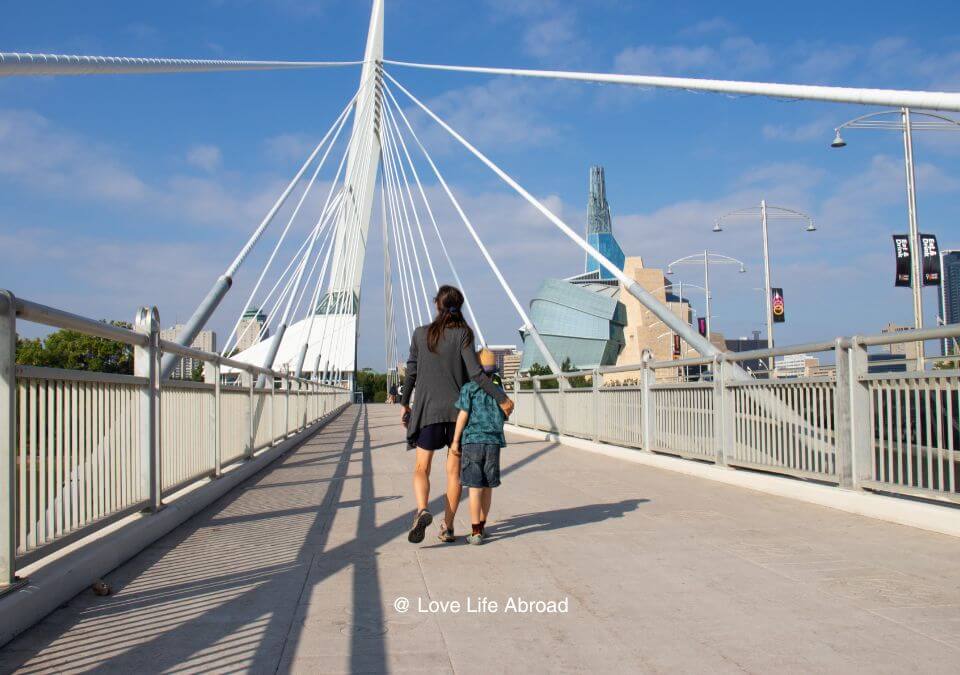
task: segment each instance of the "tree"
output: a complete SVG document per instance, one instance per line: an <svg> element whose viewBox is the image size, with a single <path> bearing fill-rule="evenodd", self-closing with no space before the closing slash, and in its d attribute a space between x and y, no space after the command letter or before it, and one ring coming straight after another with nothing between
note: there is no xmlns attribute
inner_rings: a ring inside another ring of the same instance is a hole
<svg viewBox="0 0 960 675"><path fill-rule="evenodd" d="M387 394L387 378L385 373L378 373L366 368L357 373L356 385L356 389L363 392L365 401L380 402L385 402Z"/></svg>
<svg viewBox="0 0 960 675"><path fill-rule="evenodd" d="M566 378L572 388L584 388L593 386L587 376L579 375ZM540 376L553 374L552 368L537 363L532 364L527 372L531 376ZM540 381L540 389L559 389L559 384L557 379L545 379ZM576 372L578 369L572 364L571 360L568 356L561 365L561 372ZM531 381L521 382L521 390L529 390L533 388L533 384Z"/></svg>
<svg viewBox="0 0 960 675"><path fill-rule="evenodd" d="M16 364L75 370L81 370L120 374L133 374L133 346L106 339L92 336L72 330L61 329L43 339L17 339ZM112 321L110 325L130 329L132 325L128 322Z"/></svg>
<svg viewBox="0 0 960 675"><path fill-rule="evenodd" d="M192 370L191 375L191 380L198 382L204 382L204 364L200 363L195 366Z"/></svg>

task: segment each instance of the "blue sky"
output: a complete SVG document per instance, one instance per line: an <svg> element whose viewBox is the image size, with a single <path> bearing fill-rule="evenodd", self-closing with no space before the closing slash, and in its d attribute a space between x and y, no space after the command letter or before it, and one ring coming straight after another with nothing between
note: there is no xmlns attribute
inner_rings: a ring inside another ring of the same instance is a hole
<svg viewBox="0 0 960 675"><path fill-rule="evenodd" d="M889 321L908 323L912 315L909 290L893 288L891 234L907 230L901 141L895 132L850 131L845 151L829 150L833 126L868 109L854 107L394 69L390 71L573 226L583 228L588 166L605 165L614 226L625 250L653 267L705 248L746 260L747 276L719 267L714 274L714 327L731 337L747 334L762 323L759 225L744 220L717 236L709 230L718 214L766 200L813 214L820 230L808 235L794 223L775 224L771 231L774 285L784 286L789 321L777 329L780 344L877 331ZM158 304L164 324L185 319L356 88L357 68L315 71L102 77L0 79L0 285L28 298L97 317L130 319L139 305ZM845 85L960 90L960 7L933 1L902 12L902 3L876 2L867 13L854 3L754 3L480 0L468 3L386 0L387 58L447 63L626 72ZM370 7L362 0L197 0L159 3L6 3L0 28L0 51L250 59L360 59ZM579 250L419 115L415 122L522 300L527 302L544 276L564 276L581 271ZM938 235L942 248L959 247L960 134L916 134L920 229ZM490 342L514 342L518 320L462 230L438 202L448 241L478 305L478 314ZM366 265L360 347L360 365L383 367L382 285L377 222ZM243 272L213 326L223 335L257 275L254 263ZM927 322L934 321L935 292L927 290ZM699 284L697 268L686 267L680 277Z"/></svg>

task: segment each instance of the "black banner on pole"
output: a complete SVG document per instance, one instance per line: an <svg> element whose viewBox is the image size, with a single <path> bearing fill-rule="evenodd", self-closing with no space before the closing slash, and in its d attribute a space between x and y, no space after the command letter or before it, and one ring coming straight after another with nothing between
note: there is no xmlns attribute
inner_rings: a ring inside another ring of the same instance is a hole
<svg viewBox="0 0 960 675"><path fill-rule="evenodd" d="M781 323L785 322L785 306L782 288L771 288L771 309L774 323Z"/></svg>
<svg viewBox="0 0 960 675"><path fill-rule="evenodd" d="M900 287L911 287L911 259L909 241L908 235L893 235L893 239L895 248L896 264L896 269L895 286Z"/></svg>
<svg viewBox="0 0 960 675"><path fill-rule="evenodd" d="M698 331L701 336L707 337L707 323L705 317L698 317L697 321L698 323Z"/></svg>
<svg viewBox="0 0 960 675"><path fill-rule="evenodd" d="M923 286L936 286L940 284L941 276L939 249L935 235L920 235L922 255Z"/></svg>

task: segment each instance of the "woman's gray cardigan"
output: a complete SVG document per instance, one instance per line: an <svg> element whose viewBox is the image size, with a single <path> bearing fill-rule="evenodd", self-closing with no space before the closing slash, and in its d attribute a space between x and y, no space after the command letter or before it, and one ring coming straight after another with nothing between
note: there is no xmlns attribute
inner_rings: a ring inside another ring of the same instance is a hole
<svg viewBox="0 0 960 675"><path fill-rule="evenodd" d="M407 428L408 443L414 445L420 429L431 424L456 421L458 411L454 405L459 396L460 389L468 379L472 380L500 403L507 399L506 394L483 372L473 349L473 345L465 328L448 328L437 345L436 352L430 352L427 341L427 326L420 326L414 332L411 342L401 403L408 407L415 388L416 392L411 416Z"/></svg>

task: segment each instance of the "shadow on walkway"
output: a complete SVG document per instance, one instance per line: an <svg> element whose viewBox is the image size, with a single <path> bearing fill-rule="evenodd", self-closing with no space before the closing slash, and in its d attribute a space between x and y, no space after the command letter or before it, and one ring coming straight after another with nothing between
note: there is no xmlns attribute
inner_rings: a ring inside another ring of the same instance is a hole
<svg viewBox="0 0 960 675"><path fill-rule="evenodd" d="M535 532L550 531L593 524L613 518L621 518L627 513L636 510L640 504L649 503L650 499L627 499L617 503L602 503L513 516L493 524L489 529L490 541L501 540Z"/></svg>

